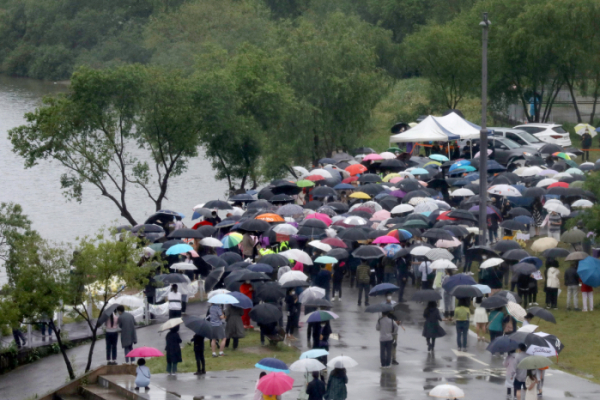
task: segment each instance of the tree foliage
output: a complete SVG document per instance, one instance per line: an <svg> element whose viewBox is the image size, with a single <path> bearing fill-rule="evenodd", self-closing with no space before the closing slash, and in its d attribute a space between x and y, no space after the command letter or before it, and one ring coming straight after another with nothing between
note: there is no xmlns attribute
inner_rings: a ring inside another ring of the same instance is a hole
<svg viewBox="0 0 600 400"><path fill-rule="evenodd" d="M19 204L2 202L0 205L0 260L6 261L13 244L19 240L24 236L32 234L31 227L31 222L27 216L23 214L22 208Z"/></svg>

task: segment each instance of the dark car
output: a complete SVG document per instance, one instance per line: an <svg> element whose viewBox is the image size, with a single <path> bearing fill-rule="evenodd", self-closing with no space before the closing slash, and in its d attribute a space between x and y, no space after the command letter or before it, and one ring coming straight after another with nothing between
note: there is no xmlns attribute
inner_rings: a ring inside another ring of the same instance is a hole
<svg viewBox="0 0 600 400"><path fill-rule="evenodd" d="M527 146L522 146L510 139L504 137L488 136L488 149L492 150L492 154L490 154L490 158L495 160L502 165L508 165L510 161L513 161L517 159L525 159L525 157L529 157L540 156L536 148ZM476 149L479 149L479 139L474 139L473 144Z"/></svg>

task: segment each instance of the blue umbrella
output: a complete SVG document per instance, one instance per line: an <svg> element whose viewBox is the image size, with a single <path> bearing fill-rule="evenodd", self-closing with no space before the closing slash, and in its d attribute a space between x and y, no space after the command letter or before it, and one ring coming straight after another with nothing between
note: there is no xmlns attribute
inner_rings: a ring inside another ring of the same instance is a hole
<svg viewBox="0 0 600 400"><path fill-rule="evenodd" d="M452 182L451 186L459 187L463 187L469 185L471 182L469 180L462 178L460 179L455 180L457 181Z"/></svg>
<svg viewBox="0 0 600 400"><path fill-rule="evenodd" d="M459 161L450 166L449 171L452 171L463 166L466 166L471 164L472 163L468 160L463 160Z"/></svg>
<svg viewBox="0 0 600 400"><path fill-rule="evenodd" d="M290 373L287 365L283 361L273 358L264 358L258 362L255 366L256 368L272 372L279 372Z"/></svg>
<svg viewBox="0 0 600 400"><path fill-rule="evenodd" d="M176 255L192 251L193 249L190 245L186 244L178 244L169 248L166 252L167 255Z"/></svg>
<svg viewBox="0 0 600 400"><path fill-rule="evenodd" d="M229 294L216 294L207 300L207 302L214 304L237 304L240 302L235 297Z"/></svg>
<svg viewBox="0 0 600 400"><path fill-rule="evenodd" d="M329 352L323 349L315 349L304 352L300 355L300 359L314 358L318 358L329 354Z"/></svg>
<svg viewBox="0 0 600 400"><path fill-rule="evenodd" d="M534 223L534 222L533 218L530 217L525 215L521 215L514 218L514 221L516 221L520 223L530 225Z"/></svg>
<svg viewBox="0 0 600 400"><path fill-rule="evenodd" d="M273 272L273 267L267 264L258 263L247 267L247 271L248 270L255 272L261 272L269 274Z"/></svg>
<svg viewBox="0 0 600 400"><path fill-rule="evenodd" d="M577 272L583 283L589 286L596 287L600 286L600 260L590 256L589 256L583 260L579 261Z"/></svg>
<svg viewBox="0 0 600 400"><path fill-rule="evenodd" d="M519 263L523 263L522 262L533 264L538 270L543 265L543 261L539 258L538 257L530 256L531 257L526 257L520 260Z"/></svg>
<svg viewBox="0 0 600 400"><path fill-rule="evenodd" d="M400 245L396 244L389 244L384 247L384 248L387 257L392 257L403 248Z"/></svg>
<svg viewBox="0 0 600 400"><path fill-rule="evenodd" d="M450 160L446 156L438 154L433 154L429 156L430 159L443 162Z"/></svg>
<svg viewBox="0 0 600 400"><path fill-rule="evenodd" d="M488 346L486 350L492 353L492 354L497 353L506 353L518 349L519 343L511 339L507 336L501 336L493 340Z"/></svg>
<svg viewBox="0 0 600 400"><path fill-rule="evenodd" d="M415 168L409 172L413 175L419 175L430 174L428 173L430 172L423 168Z"/></svg>
<svg viewBox="0 0 600 400"><path fill-rule="evenodd" d="M446 281L443 285L443 289L448 292L451 292L456 286L465 285L474 285L478 283L470 276L462 273L461 274L457 274L450 277Z"/></svg>
<svg viewBox="0 0 600 400"><path fill-rule="evenodd" d="M409 231L402 229L397 229L399 238L400 241L404 241L409 239L413 237L412 233L409 232Z"/></svg>
<svg viewBox="0 0 600 400"><path fill-rule="evenodd" d="M383 283L378 285L377 285L372 288L369 293L369 296L372 296L385 295L389 293L394 292L399 290L399 287L395 285L388 283Z"/></svg>
<svg viewBox="0 0 600 400"><path fill-rule="evenodd" d="M335 190L352 190L356 188L350 184L342 183L336 185L332 188Z"/></svg>
<svg viewBox="0 0 600 400"><path fill-rule="evenodd" d="M232 304L232 306L239 308L246 309L250 309L253 307L253 303L251 299L247 296L239 292L234 291L234 292L227 293L232 296L238 300L238 304Z"/></svg>
<svg viewBox="0 0 600 400"><path fill-rule="evenodd" d="M466 180L470 182L472 182L479 179L480 178L480 174L476 172L472 172L463 177Z"/></svg>

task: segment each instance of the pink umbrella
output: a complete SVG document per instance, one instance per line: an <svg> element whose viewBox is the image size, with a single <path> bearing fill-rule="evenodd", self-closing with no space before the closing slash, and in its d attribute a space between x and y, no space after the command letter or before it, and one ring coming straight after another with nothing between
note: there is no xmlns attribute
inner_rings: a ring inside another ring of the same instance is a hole
<svg viewBox="0 0 600 400"><path fill-rule="evenodd" d="M312 213L314 214L310 214L304 218L307 219L317 219L323 222L328 226L329 226L332 224L332 220L330 219L328 215L321 213Z"/></svg>
<svg viewBox="0 0 600 400"><path fill-rule="evenodd" d="M418 182L423 186L426 187L428 186L428 183L419 180Z"/></svg>
<svg viewBox="0 0 600 400"><path fill-rule="evenodd" d="M381 236L377 238L371 243L376 244L398 244L400 243L399 240L394 237L390 236Z"/></svg>
<svg viewBox="0 0 600 400"><path fill-rule="evenodd" d="M199 256L199 254L194 250L193 250L189 251L189 252L193 258L198 258Z"/></svg>
<svg viewBox="0 0 600 400"><path fill-rule="evenodd" d="M452 239L454 240L447 240L439 239L435 244L436 247L441 248L450 248L457 247L461 245L461 243L458 239L454 238Z"/></svg>
<svg viewBox="0 0 600 400"><path fill-rule="evenodd" d="M372 161L381 160L384 158L378 154L372 153L373 154L368 154L368 155L364 157L362 161Z"/></svg>
<svg viewBox="0 0 600 400"><path fill-rule="evenodd" d="M282 372L274 372L267 375L260 379L258 384L257 389L265 395L280 395L286 392L291 390L293 386L294 379Z"/></svg>
<svg viewBox="0 0 600 400"><path fill-rule="evenodd" d="M299 271L303 272L303 264L297 261L296 260L294 267L291 269L294 271Z"/></svg>
<svg viewBox="0 0 600 400"><path fill-rule="evenodd" d="M346 248L347 248L347 246L341 239L335 238L324 238L326 239L322 239L321 242L329 245L333 247Z"/></svg>
<svg viewBox="0 0 600 400"><path fill-rule="evenodd" d="M391 215L389 211L385 210L381 210L376 212L375 212L370 219L372 221L382 221L391 217Z"/></svg>
<svg viewBox="0 0 600 400"><path fill-rule="evenodd" d="M367 207L357 207L352 210L353 211L360 211L365 212L371 214L373 214L373 210L371 208Z"/></svg>
<svg viewBox="0 0 600 400"><path fill-rule="evenodd" d="M140 358L161 357L165 355L158 350L154 348L150 347L142 347L134 349L127 354L126 357L136 358Z"/></svg>
<svg viewBox="0 0 600 400"><path fill-rule="evenodd" d="M393 184L401 181L405 178L402 177L395 177L391 179L390 182L391 183Z"/></svg>

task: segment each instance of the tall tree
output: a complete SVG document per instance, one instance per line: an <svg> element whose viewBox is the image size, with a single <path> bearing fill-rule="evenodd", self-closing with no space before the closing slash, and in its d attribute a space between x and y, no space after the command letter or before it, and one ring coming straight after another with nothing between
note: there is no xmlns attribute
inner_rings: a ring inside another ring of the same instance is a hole
<svg viewBox="0 0 600 400"><path fill-rule="evenodd" d="M0 260L5 261L7 260L10 250L13 244L25 235L31 234L31 223L28 217L23 214L22 208L19 204L9 203L0 203Z"/></svg>
<svg viewBox="0 0 600 400"><path fill-rule="evenodd" d="M69 93L43 99L43 106L26 115L27 124L11 130L9 136L13 146L13 151L25 159L25 167L30 168L49 158L58 162L66 171L61 178L61 186L67 198L82 201L84 184L90 184L117 207L121 215L133 225L137 222L128 207L126 194L130 185L141 187L159 210L167 193L170 178L180 175L185 170L189 158L197 155L198 126L195 122L196 112L193 107L191 90L187 80L173 71L168 72L137 65L131 65L103 71L81 68L73 75ZM138 159L139 149L146 150Z"/></svg>

